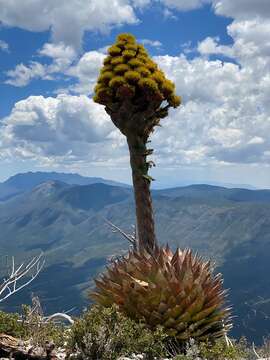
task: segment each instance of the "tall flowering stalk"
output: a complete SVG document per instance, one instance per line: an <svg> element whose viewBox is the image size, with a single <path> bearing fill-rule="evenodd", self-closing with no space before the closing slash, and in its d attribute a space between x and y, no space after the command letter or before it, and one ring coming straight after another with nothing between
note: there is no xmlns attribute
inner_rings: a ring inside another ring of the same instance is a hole
<svg viewBox="0 0 270 360"><path fill-rule="evenodd" d="M153 162L147 160L147 156L152 154L153 150L146 147L150 135L154 130L155 126L159 125L160 119L166 117L170 107L178 107L181 101L180 97L176 96L174 83L166 79L164 74L150 58L143 45L137 44L135 38L129 34L122 34L117 37L117 42L108 49L108 55L105 59L95 90L94 101L103 105L117 128L126 136L129 149L136 207L137 227L139 244L139 248L152 252L157 244L155 232L152 202L150 190L151 177L147 173Z"/></svg>

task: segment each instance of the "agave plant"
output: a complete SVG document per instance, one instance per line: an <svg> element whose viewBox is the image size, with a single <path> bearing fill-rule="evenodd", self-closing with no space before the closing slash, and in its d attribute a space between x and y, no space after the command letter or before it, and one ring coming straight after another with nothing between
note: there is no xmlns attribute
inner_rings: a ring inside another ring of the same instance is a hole
<svg viewBox="0 0 270 360"><path fill-rule="evenodd" d="M149 327L154 328L158 325L162 325L168 334L184 341L190 338L201 340L208 338L217 338L223 336L231 328L230 321L230 309L224 307L225 292L222 288L222 279L220 274L213 276L210 262L206 262L197 255L193 256L191 250L187 249L183 251L177 249L174 255L168 246L164 248L156 248L155 253L131 251L124 257L113 263L102 276L100 280L96 280L97 290L90 296L105 307L117 304L120 310L133 319L138 320L143 320Z"/></svg>
<svg viewBox="0 0 270 360"><path fill-rule="evenodd" d="M136 207L137 227L137 242L135 247L128 255L113 262L102 276L100 280L96 280L96 291L90 296L104 306L109 306L116 303L121 311L135 319L144 320L151 328L160 325L164 326L169 334L183 340L190 337L202 339L206 337L218 337L226 333L230 327L229 318L229 309L224 307L225 293L222 289L222 280L220 275L214 276L210 265L189 250L182 251L177 250L174 255L168 247L163 248L158 245L155 232L151 195L150 190L151 178L147 172L153 163L147 160L147 156L152 154L153 149L147 149L148 138L162 118L166 117L170 108L177 108L182 101L175 93L175 86L150 58L143 45L137 43L133 35L127 34L122 34L117 37L116 43L110 47L95 88L94 101L105 106L105 110L110 116L112 121L126 137L129 149Z"/></svg>

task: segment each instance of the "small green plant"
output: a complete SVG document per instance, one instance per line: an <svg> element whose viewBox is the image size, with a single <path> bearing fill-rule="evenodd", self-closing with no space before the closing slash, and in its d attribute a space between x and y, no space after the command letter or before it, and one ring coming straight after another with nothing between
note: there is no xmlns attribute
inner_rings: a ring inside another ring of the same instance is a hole
<svg viewBox="0 0 270 360"><path fill-rule="evenodd" d="M167 355L165 345L166 335L160 327L153 331L147 329L145 325L141 323L137 323L118 312L115 306L108 308L95 305L80 318L77 319L71 329L68 347L70 352L78 352L82 359L89 359L112 360L117 359L119 356L144 353L147 359L161 358Z"/></svg>
<svg viewBox="0 0 270 360"><path fill-rule="evenodd" d="M226 344L225 340L221 339L212 344L208 342L203 343L199 345L199 350L200 354L203 359L212 360L222 360L226 359L234 360L247 359L246 355L247 355L246 349L239 344L239 345L235 342L234 342L231 347Z"/></svg>
<svg viewBox="0 0 270 360"><path fill-rule="evenodd" d="M56 324L52 322L45 322L43 318L39 313L33 312L31 307L26 305L22 305L23 313L23 317L22 315L23 320L22 325L24 329L24 337L29 340L31 340L31 343L38 346L45 347L45 343L48 341L54 343L56 347L64 345L65 339L65 331L64 326Z"/></svg>
<svg viewBox="0 0 270 360"><path fill-rule="evenodd" d="M26 305L22 305L22 315L15 313L7 313L0 310L0 332L20 339L27 340L31 341L32 345L44 347L46 341L52 341L56 347L64 345L65 339L65 334L64 327L56 324L52 322L45 322L42 316L36 313L31 311L31 307Z"/></svg>
<svg viewBox="0 0 270 360"><path fill-rule="evenodd" d="M237 342L233 340L232 345L228 346L224 339L220 339L212 343L208 341L199 343L195 343L194 339L190 339L186 344L184 354L179 354L174 357L173 360L233 360L254 359L254 353L253 353L245 339L241 339Z"/></svg>
<svg viewBox="0 0 270 360"><path fill-rule="evenodd" d="M19 338L24 338L26 334L26 330L23 324L19 321L20 319L20 315L16 313L8 313L1 311L0 312L0 333L4 333L11 336Z"/></svg>

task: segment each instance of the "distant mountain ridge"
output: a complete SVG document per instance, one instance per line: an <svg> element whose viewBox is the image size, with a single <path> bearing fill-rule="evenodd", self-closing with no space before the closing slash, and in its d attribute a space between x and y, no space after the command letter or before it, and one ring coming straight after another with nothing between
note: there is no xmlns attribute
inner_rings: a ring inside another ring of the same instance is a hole
<svg viewBox="0 0 270 360"><path fill-rule="evenodd" d="M38 185L48 181L59 181L67 184L74 185L88 185L96 183L101 183L114 186L129 187L129 185L111 180L107 180L99 177L87 177L74 173L43 172L28 172L26 173L16 174L8 179L4 182L0 184L0 201L8 199L14 196L22 193L31 190Z"/></svg>
<svg viewBox="0 0 270 360"><path fill-rule="evenodd" d="M161 190L156 190L156 192L170 197L178 197L185 196L191 198L196 198L221 199L230 201L259 202L266 203L270 203L270 190L267 189L263 190L253 190L241 188L228 188L210 185L204 184L197 184L195 185L188 185L190 186L172 188Z"/></svg>
<svg viewBox="0 0 270 360"><path fill-rule="evenodd" d="M128 243L118 234L113 233L104 220L108 219L128 232L132 231L131 225L135 223L134 203L132 189L127 187L114 186L98 183L87 185L75 185L55 180L48 180L29 190L0 203L0 255L14 255L19 262L43 250L46 257L46 267L32 285L18 296L14 296L6 305L11 309L18 309L19 303L29 301L31 291L39 296L48 313L66 310L74 306L80 309L89 303L86 296L88 288L93 286L93 277L100 272L107 262L109 256L120 253L128 248ZM201 254L216 261L219 269L224 275L226 288L230 288L230 301L234 308L235 322L234 336L246 335L258 342L269 333L270 321L270 190L225 189L221 187L205 185L194 185L171 189L157 190L153 191L153 198L158 239L162 244L167 242L173 247L190 247Z"/></svg>

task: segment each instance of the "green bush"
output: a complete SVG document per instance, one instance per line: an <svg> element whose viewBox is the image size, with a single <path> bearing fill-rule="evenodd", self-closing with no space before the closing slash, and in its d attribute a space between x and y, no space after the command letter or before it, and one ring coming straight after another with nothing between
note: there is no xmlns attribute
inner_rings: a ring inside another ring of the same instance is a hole
<svg viewBox="0 0 270 360"><path fill-rule="evenodd" d="M0 310L0 333L4 333L11 336L25 340L31 340L33 345L44 346L46 341L53 341L56 346L63 346L65 340L66 334L63 326L54 324L53 322L44 322L41 316L31 311L31 307L24 305L22 307L22 317L17 313L7 313Z"/></svg>
<svg viewBox="0 0 270 360"><path fill-rule="evenodd" d="M169 338L161 328L154 330L149 330L144 323L137 323L118 312L115 306L108 308L101 307L96 305L77 319L72 327L64 327L51 322L45 323L40 315L32 312L30 307L23 305L23 316L16 313L6 313L0 310L0 333L4 333L19 338L26 340L31 340L32 344L43 347L46 341L53 341L56 347L66 347L68 353L77 353L81 359L89 359L112 360L116 359L121 356L129 356L132 354L145 354L146 359L157 359L168 357L177 360L253 360L255 356L251 346L247 342L245 338L233 342L233 346L228 347L224 339L220 339L213 343L209 342L197 343L191 338L187 344L179 343L175 338ZM270 340L265 339L262 347L256 347L257 353L262 357L269 357L270 353Z"/></svg>
<svg viewBox="0 0 270 360"><path fill-rule="evenodd" d="M58 325L53 322L45 322L42 316L37 313L32 311L31 307L24 305L22 306L23 312L23 325L25 333L25 339L31 339L32 345L37 345L45 348L45 343L48 341L54 343L56 347L62 347L65 341L66 333L65 329L63 325Z"/></svg>
<svg viewBox="0 0 270 360"><path fill-rule="evenodd" d="M234 342L232 346L227 346L227 345L224 339L217 341L213 344L209 343L203 343L199 345L199 351L202 358L209 360L222 360L226 359L231 360L239 360L244 358L246 359L247 351L246 353L246 348L240 344L238 344Z"/></svg>
<svg viewBox="0 0 270 360"><path fill-rule="evenodd" d="M22 338L24 337L26 332L22 322L19 322L20 318L19 314L15 313L6 313L2 311L0 311L0 333L4 333L18 338Z"/></svg>
<svg viewBox="0 0 270 360"><path fill-rule="evenodd" d="M224 339L219 339L213 343L209 342L205 342L197 343L192 339L187 343L185 349L184 354L179 354L172 359L177 360L233 360L254 359L254 355L247 342L244 338L237 342L235 341L232 342L232 346L227 345Z"/></svg>
<svg viewBox="0 0 270 360"><path fill-rule="evenodd" d="M109 308L105 308L99 305L95 305L80 318L76 320L74 324L70 329L67 352L79 354L80 359L89 359L114 360L121 356L129 356L132 354L144 354L146 359L153 359L170 358L176 360L249 360L254 359L254 352L244 337L238 341L232 340L232 346L227 345L225 339L219 339L214 342L196 342L191 338L185 345L174 338L168 336L161 328L157 328L155 331L148 329L144 323L138 323L128 318L119 312L115 305ZM269 357L270 342L265 340L264 346L256 350L261 355L266 353Z"/></svg>
<svg viewBox="0 0 270 360"><path fill-rule="evenodd" d="M144 353L147 359L161 358L167 355L164 342L167 336L160 327L154 331L147 329L145 325L141 323L137 323L118 312L115 306L108 308L95 305L79 319L77 319L71 329L69 343L69 352L80 352L82 359L89 359L112 360L117 359L119 356Z"/></svg>

